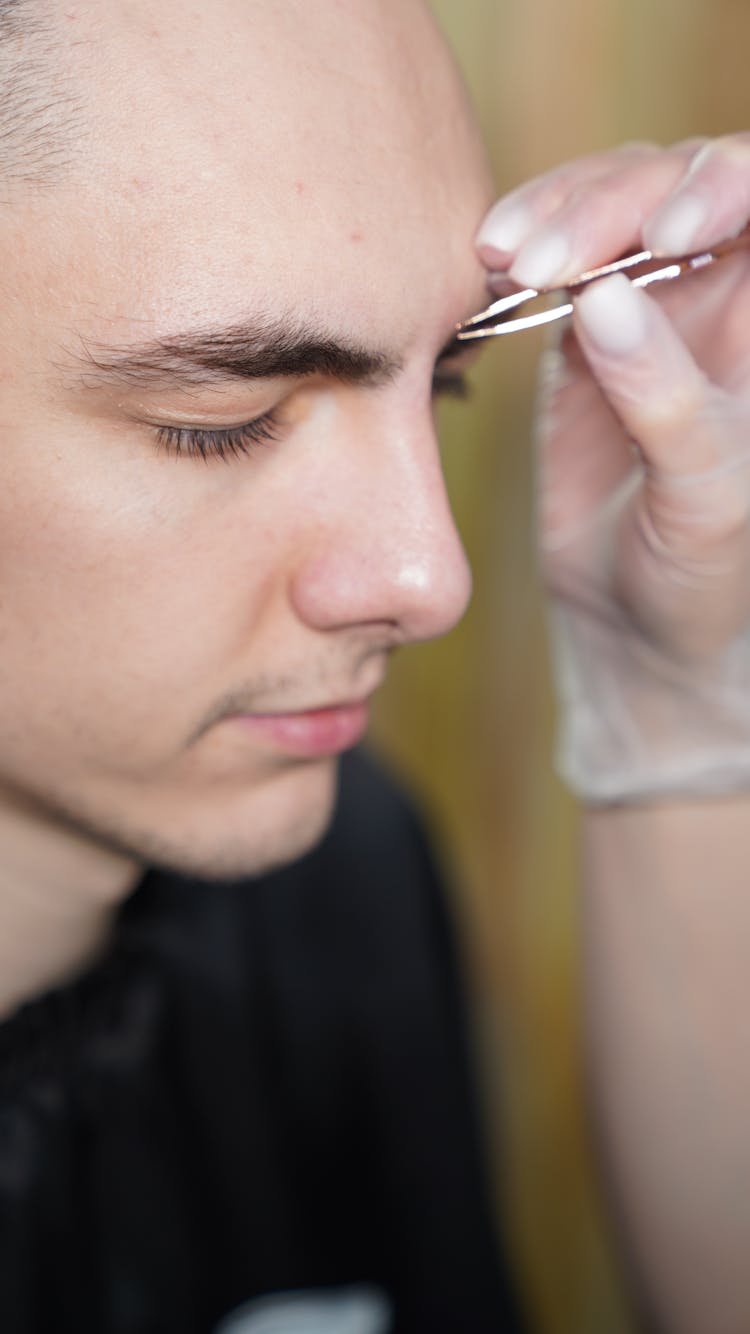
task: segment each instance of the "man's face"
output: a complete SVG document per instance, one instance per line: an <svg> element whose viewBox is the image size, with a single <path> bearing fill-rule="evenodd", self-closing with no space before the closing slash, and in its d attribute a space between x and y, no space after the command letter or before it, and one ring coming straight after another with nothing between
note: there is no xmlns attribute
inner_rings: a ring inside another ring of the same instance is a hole
<svg viewBox="0 0 750 1334"><path fill-rule="evenodd" d="M309 711L363 701L380 682L393 647L444 632L463 614L470 579L443 489L430 400L435 365L458 320L482 303L484 281L471 238L492 194L478 140L449 60L422 4L396 0L221 0L186 6L183 0L53 0L61 56L83 98L79 159L64 186L15 189L0 206L0 789L5 807L21 801L43 821L69 822L138 855L208 874L240 874L295 856L323 830L333 801L336 752L355 738L363 718L357 708L314 716Z"/></svg>

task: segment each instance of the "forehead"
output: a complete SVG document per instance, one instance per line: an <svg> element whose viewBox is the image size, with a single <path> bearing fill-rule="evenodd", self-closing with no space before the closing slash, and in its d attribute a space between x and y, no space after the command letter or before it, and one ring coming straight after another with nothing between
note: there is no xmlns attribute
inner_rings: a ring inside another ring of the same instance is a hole
<svg viewBox="0 0 750 1334"><path fill-rule="evenodd" d="M208 317L243 318L255 304L333 321L382 338L382 319L439 319L442 306L472 300L461 290L478 282L470 240L491 193L483 156L460 82L427 9L415 0L256 0L212 0L211 6L175 0L53 0L62 52L84 99L86 134L70 185L53 204L42 199L35 211L39 242L30 276L57 290L84 333L96 338L101 333L167 333ZM59 274L76 277L73 292Z"/></svg>

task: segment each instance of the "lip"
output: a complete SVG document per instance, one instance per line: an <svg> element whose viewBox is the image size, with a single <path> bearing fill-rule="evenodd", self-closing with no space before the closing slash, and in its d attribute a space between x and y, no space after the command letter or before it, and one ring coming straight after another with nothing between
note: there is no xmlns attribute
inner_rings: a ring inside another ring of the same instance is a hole
<svg viewBox="0 0 750 1334"><path fill-rule="evenodd" d="M364 700L294 712L232 715L228 721L253 733L257 738L270 744L273 749L298 757L311 758L340 754L357 744L365 734L369 719L369 702Z"/></svg>

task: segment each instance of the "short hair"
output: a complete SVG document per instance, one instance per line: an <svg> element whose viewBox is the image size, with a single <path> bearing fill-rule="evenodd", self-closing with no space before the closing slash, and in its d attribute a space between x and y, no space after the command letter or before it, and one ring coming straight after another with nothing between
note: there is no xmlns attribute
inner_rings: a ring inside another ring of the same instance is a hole
<svg viewBox="0 0 750 1334"><path fill-rule="evenodd" d="M55 184L63 177L75 150L80 104L65 70L62 58L62 38L47 7L46 0L0 0L0 192L7 183L32 182L40 185Z"/></svg>

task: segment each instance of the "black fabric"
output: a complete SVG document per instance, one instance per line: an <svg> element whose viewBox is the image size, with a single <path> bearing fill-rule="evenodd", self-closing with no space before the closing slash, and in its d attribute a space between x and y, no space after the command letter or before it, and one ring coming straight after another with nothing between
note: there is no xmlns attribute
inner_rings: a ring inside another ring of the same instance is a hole
<svg viewBox="0 0 750 1334"><path fill-rule="evenodd" d="M521 1329L490 1220L485 1170L480 1154L454 951L445 906L423 837L407 806L366 760L356 754L346 759L337 819L323 844L302 861L262 879L235 885L204 884L152 871L123 909L110 957L76 984L27 1006L0 1028L0 1331L11 1334L208 1334L222 1315L258 1294L363 1281L385 1288L397 1313L393 1334L490 1334Z"/></svg>

